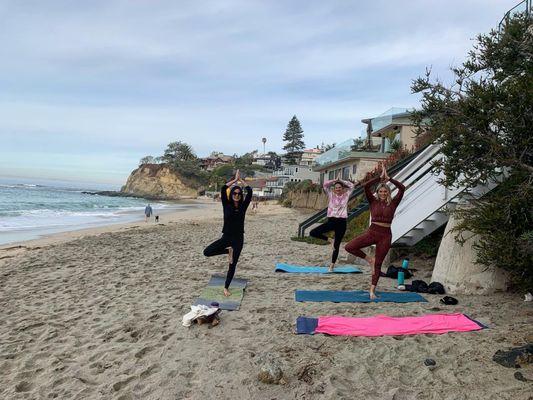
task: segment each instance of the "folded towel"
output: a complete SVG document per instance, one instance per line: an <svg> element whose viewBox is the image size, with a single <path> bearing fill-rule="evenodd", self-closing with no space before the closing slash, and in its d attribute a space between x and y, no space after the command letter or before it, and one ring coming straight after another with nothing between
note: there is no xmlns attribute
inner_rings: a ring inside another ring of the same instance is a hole
<svg viewBox="0 0 533 400"><path fill-rule="evenodd" d="M220 309L216 307L211 307L204 305L192 305L190 312L183 316L182 321L182 325L187 327L191 326L194 321L198 318L204 316L208 316L214 314Z"/></svg>

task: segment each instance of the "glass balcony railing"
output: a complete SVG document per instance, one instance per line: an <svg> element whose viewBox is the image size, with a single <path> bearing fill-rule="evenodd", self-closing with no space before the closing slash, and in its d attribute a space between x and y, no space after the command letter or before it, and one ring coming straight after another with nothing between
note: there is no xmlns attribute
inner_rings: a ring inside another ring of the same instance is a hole
<svg viewBox="0 0 533 400"><path fill-rule="evenodd" d="M501 31L506 22L516 14L519 13L525 13L531 16L532 12L533 0L523 0L515 6L505 13L504 17L502 19L499 24L499 30Z"/></svg>

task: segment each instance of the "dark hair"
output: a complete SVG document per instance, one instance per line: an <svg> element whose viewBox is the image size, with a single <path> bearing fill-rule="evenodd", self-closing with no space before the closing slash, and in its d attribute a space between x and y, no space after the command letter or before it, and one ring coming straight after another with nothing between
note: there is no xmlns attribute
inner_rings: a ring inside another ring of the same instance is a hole
<svg viewBox="0 0 533 400"><path fill-rule="evenodd" d="M238 202L239 202L239 206L242 204L244 195L242 187L238 186L239 185L235 185L230 188L230 193L229 200L233 202L233 194L235 190L239 189L241 193L240 193L241 195Z"/></svg>
<svg viewBox="0 0 533 400"><path fill-rule="evenodd" d="M345 183L340 180L336 180L334 183L334 186L338 184L339 184L344 188L348 188L348 187Z"/></svg>

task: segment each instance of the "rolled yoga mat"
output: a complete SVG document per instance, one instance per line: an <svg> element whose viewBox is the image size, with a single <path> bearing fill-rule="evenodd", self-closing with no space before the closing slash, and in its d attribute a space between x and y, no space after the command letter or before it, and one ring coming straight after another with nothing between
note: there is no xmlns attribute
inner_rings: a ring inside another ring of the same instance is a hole
<svg viewBox="0 0 533 400"><path fill-rule="evenodd" d="M370 301L369 292L365 291L332 291L330 290L318 291L295 290L295 300L299 302L345 302L358 303L381 302L393 302L397 303L420 302L428 302L424 297L417 293L411 292L377 292L378 298Z"/></svg>
<svg viewBox="0 0 533 400"><path fill-rule="evenodd" d="M232 296L226 297L223 293L225 280L225 276L219 275L213 275L198 299L192 305L205 305L209 306L214 302L218 303L221 310L238 310L244 295L244 292L248 281L244 279L233 278L229 288Z"/></svg>
<svg viewBox="0 0 533 400"><path fill-rule="evenodd" d="M315 318L305 317L298 317L296 325L298 334L309 334L322 333L330 335L351 336L384 336L403 335L426 334L441 334L451 332L463 332L480 330L488 327L481 323L472 319L466 315L457 313L458 314L431 314L413 317L391 317L384 315L356 318L333 316L327 316Z"/></svg>
<svg viewBox="0 0 533 400"><path fill-rule="evenodd" d="M339 265L335 267L333 272L330 272L326 266L310 266L294 265L282 263L277 263L276 265L275 272L300 273L317 273L321 274L342 273L361 273L360 269L352 265Z"/></svg>

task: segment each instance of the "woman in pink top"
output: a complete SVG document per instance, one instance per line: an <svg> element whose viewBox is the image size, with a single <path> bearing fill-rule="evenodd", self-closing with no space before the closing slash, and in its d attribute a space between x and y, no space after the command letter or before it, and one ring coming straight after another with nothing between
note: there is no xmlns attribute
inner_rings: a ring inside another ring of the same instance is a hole
<svg viewBox="0 0 533 400"><path fill-rule="evenodd" d="M350 195L354 188L353 182L336 179L330 180L324 182L323 187L329 199L327 214L328 218L326 222L311 230L310 236L324 240L329 241L328 237L323 234L334 230L333 251L329 271L333 271L338 257L340 245L346 231L347 223L347 205Z"/></svg>

